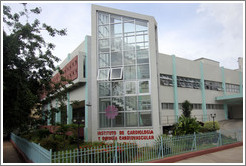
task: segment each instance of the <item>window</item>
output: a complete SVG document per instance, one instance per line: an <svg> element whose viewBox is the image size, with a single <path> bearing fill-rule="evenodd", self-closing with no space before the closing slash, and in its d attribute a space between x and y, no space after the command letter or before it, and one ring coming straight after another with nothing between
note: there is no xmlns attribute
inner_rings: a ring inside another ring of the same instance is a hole
<svg viewBox="0 0 246 166"><path fill-rule="evenodd" d="M135 36L133 35L131 36L125 36L124 39L124 50L134 50L135 52L134 48L135 50Z"/></svg>
<svg viewBox="0 0 246 166"><path fill-rule="evenodd" d="M136 20L136 31L137 33L142 32L147 32L148 30L147 26L148 28L146 21Z"/></svg>
<svg viewBox="0 0 246 166"><path fill-rule="evenodd" d="M137 96L126 96L125 99L125 107L126 111L133 111L137 110Z"/></svg>
<svg viewBox="0 0 246 166"><path fill-rule="evenodd" d="M138 113L136 112L128 112L130 113L126 113L126 126L129 127L137 127L138 125Z"/></svg>
<svg viewBox="0 0 246 166"><path fill-rule="evenodd" d="M124 51L124 63L125 65L129 65L136 64L136 60L135 51L134 50L130 50L128 51Z"/></svg>
<svg viewBox="0 0 246 166"><path fill-rule="evenodd" d="M125 94L136 94L136 82L125 82Z"/></svg>
<svg viewBox="0 0 246 166"><path fill-rule="evenodd" d="M162 109L174 109L174 104L172 103L162 103Z"/></svg>
<svg viewBox="0 0 246 166"><path fill-rule="evenodd" d="M199 89L200 87L200 81L201 80L192 78L184 77L177 76L177 86L179 87L186 88Z"/></svg>
<svg viewBox="0 0 246 166"><path fill-rule="evenodd" d="M151 126L152 122L152 119L151 112L140 112L139 115L140 113L139 118L139 125L142 126Z"/></svg>
<svg viewBox="0 0 246 166"><path fill-rule="evenodd" d="M120 23L116 24L111 24L111 37L121 37L122 35L122 24Z"/></svg>
<svg viewBox="0 0 246 166"><path fill-rule="evenodd" d="M224 109L224 108L223 104L206 104L206 108L209 109Z"/></svg>
<svg viewBox="0 0 246 166"><path fill-rule="evenodd" d="M120 23L121 21L121 16L115 15L111 15L110 19L110 23L114 24L115 23Z"/></svg>
<svg viewBox="0 0 246 166"><path fill-rule="evenodd" d="M136 66L127 66L125 67L124 68L124 79L127 80L135 80L136 78Z"/></svg>
<svg viewBox="0 0 246 166"><path fill-rule="evenodd" d="M149 95L145 95L147 96L138 96L138 110L151 110L151 100Z"/></svg>
<svg viewBox="0 0 246 166"><path fill-rule="evenodd" d="M111 66L121 66L122 64L122 53L120 52L111 52Z"/></svg>
<svg viewBox="0 0 246 166"><path fill-rule="evenodd" d="M98 11L97 18L97 37L98 52L97 56L98 62L96 67L98 67L98 87L99 123L99 128L124 127L152 126L152 117L150 88L149 49L148 21L147 21ZM108 108L108 106L113 106L117 108L117 115L113 118L104 110Z"/></svg>
<svg viewBox="0 0 246 166"><path fill-rule="evenodd" d="M220 82L210 81L206 80L204 81L205 85L205 89L210 90L222 91L223 90L222 85L222 83Z"/></svg>
<svg viewBox="0 0 246 166"><path fill-rule="evenodd" d="M123 86L123 82L112 82L112 96L122 96L123 94L123 88L124 90Z"/></svg>
<svg viewBox="0 0 246 166"><path fill-rule="evenodd" d="M122 68L112 68L111 70L111 74L110 79L113 80L122 79Z"/></svg>
<svg viewBox="0 0 246 166"><path fill-rule="evenodd" d="M240 86L239 85L226 83L226 90L227 92L236 93L240 93Z"/></svg>
<svg viewBox="0 0 246 166"><path fill-rule="evenodd" d="M123 97L113 97L112 100L112 105L114 105L118 110L119 111L124 111L124 102Z"/></svg>
<svg viewBox="0 0 246 166"><path fill-rule="evenodd" d="M138 64L145 63L149 63L149 59L148 56L149 58L148 51L147 49L143 49L141 50L137 50L137 62Z"/></svg>
<svg viewBox="0 0 246 166"><path fill-rule="evenodd" d="M98 75L97 80L108 80L109 78L109 69L99 69L98 71Z"/></svg>
<svg viewBox="0 0 246 166"><path fill-rule="evenodd" d="M116 118L112 120L112 126L115 127L124 127L124 113L117 113L119 114L115 117Z"/></svg>
<svg viewBox="0 0 246 166"><path fill-rule="evenodd" d="M109 67L110 65L110 60L109 56L110 58L109 53L102 53L100 54L99 55L99 68Z"/></svg>
<svg viewBox="0 0 246 166"><path fill-rule="evenodd" d="M161 74L160 75L160 84L166 86L173 86L173 80L171 75Z"/></svg>
<svg viewBox="0 0 246 166"><path fill-rule="evenodd" d="M99 42L99 52L109 52L109 39L100 39Z"/></svg>
<svg viewBox="0 0 246 166"><path fill-rule="evenodd" d="M102 96L110 96L110 83L108 82L100 82L99 85L99 94L100 98Z"/></svg>
<svg viewBox="0 0 246 166"><path fill-rule="evenodd" d="M99 26L98 34L99 38L108 38L109 36L109 25L102 25L104 26Z"/></svg>
<svg viewBox="0 0 246 166"><path fill-rule="evenodd" d="M111 127L111 119L109 119L107 118L105 113L99 113L99 123L100 127L105 128Z"/></svg>
<svg viewBox="0 0 246 166"><path fill-rule="evenodd" d="M117 52L122 50L122 38L112 38L111 41L111 51Z"/></svg>
<svg viewBox="0 0 246 166"><path fill-rule="evenodd" d="M193 109L202 109L202 104L193 104Z"/></svg>
<svg viewBox="0 0 246 166"><path fill-rule="evenodd" d="M141 65L137 66L137 70L138 72L137 76L139 76L136 78L141 79L148 79L150 77L149 72L149 65L148 64L146 65Z"/></svg>
<svg viewBox="0 0 246 166"><path fill-rule="evenodd" d="M98 23L99 25L108 24L109 22L109 14L100 12L98 15Z"/></svg>
<svg viewBox="0 0 246 166"><path fill-rule="evenodd" d="M124 24L124 34L128 36L129 35L134 35L135 33L135 27L134 22L127 22L125 23Z"/></svg>
<svg viewBox="0 0 246 166"><path fill-rule="evenodd" d="M99 112L105 112L106 108L110 105L111 105L111 101L110 98L100 98L99 101Z"/></svg>
<svg viewBox="0 0 246 166"><path fill-rule="evenodd" d="M149 93L149 81L139 81L139 93Z"/></svg>

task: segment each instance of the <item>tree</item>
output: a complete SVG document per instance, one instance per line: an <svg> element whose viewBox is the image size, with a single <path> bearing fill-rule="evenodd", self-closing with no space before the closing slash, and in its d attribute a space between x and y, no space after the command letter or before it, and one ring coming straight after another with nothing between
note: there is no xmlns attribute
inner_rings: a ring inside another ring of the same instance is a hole
<svg viewBox="0 0 246 166"><path fill-rule="evenodd" d="M187 100L185 100L182 104L182 108L184 117L190 118L192 109L193 109L192 104Z"/></svg>
<svg viewBox="0 0 246 166"><path fill-rule="evenodd" d="M27 9L27 4L23 4L23 11L12 14L11 12L11 8L7 6L3 6L3 20L4 24L3 35L3 117L3 127L6 133L15 129L25 127L30 121L30 110L34 107L36 103L40 103L40 97L39 95L44 89L49 91L53 88L50 83L53 71L55 70L54 62L58 62L59 58L53 55L52 51L55 47L55 45L46 41L43 37L43 32L47 32L50 36L54 37L57 35L66 35L66 29L58 30L44 23L42 23L37 19L31 22L29 19L30 15L37 15L41 13L41 8ZM22 18L26 18L26 22L21 21Z"/></svg>
<svg viewBox="0 0 246 166"><path fill-rule="evenodd" d="M177 123L174 126L174 134L177 135L193 134L195 131L195 133L199 132L199 131L201 127L199 123L197 122L196 118L191 118L191 112L193 108L191 103L187 100L185 100L182 104L183 115L180 116Z"/></svg>

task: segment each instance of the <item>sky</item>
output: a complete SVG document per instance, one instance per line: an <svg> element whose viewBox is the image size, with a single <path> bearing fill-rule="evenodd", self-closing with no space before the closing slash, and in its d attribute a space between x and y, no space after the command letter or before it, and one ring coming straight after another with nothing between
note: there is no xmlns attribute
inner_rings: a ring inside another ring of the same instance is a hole
<svg viewBox="0 0 246 166"><path fill-rule="evenodd" d="M238 57L244 57L245 49L244 51L245 36L244 32L245 26L244 19L245 11L243 3L230 3L226 2L213 3L209 2L195 3L163 3L158 2L154 3L149 1L148 3L144 2L131 3L127 2L116 3L112 2L99 3L93 2L95 4L152 16L156 19L158 28L158 44L159 52L162 53L193 60L203 57L220 62L220 66L231 69L238 69ZM86 35L91 35L91 3L73 2L64 2L60 3L53 1L55 2L28 3L27 7L29 8L42 7L42 13L37 18L41 21L58 29L67 28L67 36L58 36L54 38L49 37L45 34L47 41L54 43L56 46L53 52L55 56L56 56L63 60L83 41ZM13 12L17 12L22 9L20 2L16 3L6 3L2 3L11 7ZM30 21L34 15L30 16Z"/></svg>

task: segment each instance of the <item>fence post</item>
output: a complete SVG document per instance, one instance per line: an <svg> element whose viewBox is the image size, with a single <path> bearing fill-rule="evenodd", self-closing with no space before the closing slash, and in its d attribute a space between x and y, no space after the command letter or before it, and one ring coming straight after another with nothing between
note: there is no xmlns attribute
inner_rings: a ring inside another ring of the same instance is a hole
<svg viewBox="0 0 246 166"><path fill-rule="evenodd" d="M221 131L220 129L219 131L219 137L218 142L218 146L221 146L222 144Z"/></svg>
<svg viewBox="0 0 246 166"><path fill-rule="evenodd" d="M115 141L115 163L117 163L117 141Z"/></svg>
<svg viewBox="0 0 246 166"><path fill-rule="evenodd" d="M162 159L163 157L163 139L161 135L161 145L162 149L161 147L162 151Z"/></svg>
<svg viewBox="0 0 246 166"><path fill-rule="evenodd" d="M194 131L194 137L193 141L194 145L194 150L197 150L196 141L196 133ZM193 150L193 149L192 148L192 150Z"/></svg>
<svg viewBox="0 0 246 166"><path fill-rule="evenodd" d="M241 128L239 128L238 132L237 136L238 135L237 141L239 141L237 142L241 141Z"/></svg>
<svg viewBox="0 0 246 166"><path fill-rule="evenodd" d="M50 149L50 160L49 158L51 164L52 162L52 149Z"/></svg>

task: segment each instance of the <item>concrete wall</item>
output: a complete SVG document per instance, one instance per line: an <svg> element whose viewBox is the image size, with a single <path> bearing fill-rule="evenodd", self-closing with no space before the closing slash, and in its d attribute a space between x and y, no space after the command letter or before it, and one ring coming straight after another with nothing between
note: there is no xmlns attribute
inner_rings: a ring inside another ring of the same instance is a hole
<svg viewBox="0 0 246 166"><path fill-rule="evenodd" d="M70 102L77 100L80 101L84 101L85 99L85 86L79 86L78 88L74 89L68 93L70 93Z"/></svg>
<svg viewBox="0 0 246 166"><path fill-rule="evenodd" d="M182 76L187 77L200 79L201 78L200 69L200 63L195 61L192 61L187 59L176 57L176 68L177 76Z"/></svg>
<svg viewBox="0 0 246 166"><path fill-rule="evenodd" d="M204 64L212 65L215 66L219 67L219 62L209 59L205 58L200 58L193 61L202 62Z"/></svg>
<svg viewBox="0 0 246 166"><path fill-rule="evenodd" d="M203 58L194 61L181 58L175 56L176 66L176 75L190 78L201 79L202 75L200 63L203 62L203 74L204 80L214 81L223 83L223 68L219 67L219 63L215 61ZM178 103L182 103L186 100L190 101L191 103L195 103L202 104L203 100L202 93L202 89L197 89L185 88L177 87L177 96ZM164 74L173 75L173 71L172 66L173 68L172 56L164 54L159 54L158 59L159 65L158 67L159 73ZM174 90L172 86L164 86L160 85L160 79L159 82L160 101L159 105L161 106L161 103L174 103ZM205 88L204 95L205 104L223 104L223 102L217 102L215 99L216 97L224 95L224 91L207 90ZM240 76L238 71L228 69L224 69L224 73L225 83L236 84L240 85ZM209 114L216 114L215 120L219 121L225 119L226 115L224 109L205 109L207 116L207 121L213 120L212 119ZM166 109L166 110L160 109L160 117L161 125L166 124L168 120L173 119L172 116L175 116L175 110ZM202 109L192 109L192 116L196 116L198 120L202 121L203 111ZM182 114L182 110L179 108L178 116Z"/></svg>

